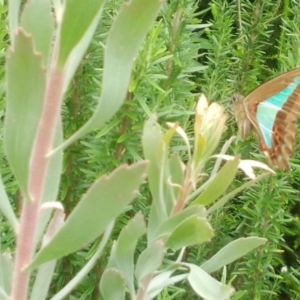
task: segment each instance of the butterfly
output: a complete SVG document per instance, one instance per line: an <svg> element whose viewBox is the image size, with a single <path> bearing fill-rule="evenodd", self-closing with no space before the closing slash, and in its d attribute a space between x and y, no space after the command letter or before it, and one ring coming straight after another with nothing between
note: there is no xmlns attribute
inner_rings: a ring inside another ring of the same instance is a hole
<svg viewBox="0 0 300 300"><path fill-rule="evenodd" d="M270 164L275 166L282 170L289 170L289 160L294 151L296 145L297 119L300 114L300 67L272 79L258 87L251 92L245 97L235 93L232 97L234 114L238 125L239 131L243 139L250 135L252 128L257 132L259 147L264 152L268 159Z"/></svg>

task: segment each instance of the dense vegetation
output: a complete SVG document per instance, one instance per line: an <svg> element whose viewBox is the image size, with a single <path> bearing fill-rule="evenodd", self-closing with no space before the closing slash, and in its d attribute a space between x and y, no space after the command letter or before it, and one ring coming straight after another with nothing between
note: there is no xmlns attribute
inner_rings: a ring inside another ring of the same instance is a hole
<svg viewBox="0 0 300 300"><path fill-rule="evenodd" d="M61 183L59 200L63 203L67 213L71 212L88 186L101 175L110 172L122 163L131 163L142 158L141 133L145 120L154 112L158 115L160 125L170 121L178 121L187 132L192 132L194 107L200 91L206 94L208 101L222 103L231 116L230 96L236 91L246 94L259 85L270 78L300 65L300 12L299 1L261 1L206 1L178 0L165 3L136 60L126 101L121 110L101 130L93 132L68 148L64 156L64 171ZM226 281L238 291L231 299L299 299L299 225L299 153L299 144L291 162L291 172L277 172L277 176L269 177L232 200L210 220L216 234L212 242L203 246L191 247L186 252L186 260L199 265L229 242L237 238L255 235L267 238L269 243L227 267ZM99 89L97 83L101 81L102 69L103 47L108 29L121 1L109 1L89 49L68 91L63 108L64 134L67 138L82 125L91 115ZM89 248L68 256L59 262L51 289L54 293L72 278L95 249L92 244ZM107 263L110 249L105 253L94 269L72 294L69 299L99 299L98 282ZM144 185L129 211L120 217L114 229L112 240L116 238L123 227L139 209L147 216L150 201L148 188ZM1 61L0 78L3 83L0 87L1 97L0 107L2 116L5 108L4 83L4 63L8 40L6 29L6 3L0 5L0 45ZM255 135L243 142L237 139L229 150L229 155L241 154L243 158L265 161L263 154L259 153ZM1 149L1 172L4 183L17 212L19 210L19 190ZM178 285L164 291L159 299L197 299L188 285ZM1 250L15 247L12 233L3 217L1 223ZM223 143L233 135L237 135L237 127L232 116L227 121L228 128L223 137ZM180 142L175 140L171 151L186 155ZM233 190L246 180L242 174L234 183ZM212 167L208 164L205 171L209 174ZM223 274L214 274L218 279Z"/></svg>

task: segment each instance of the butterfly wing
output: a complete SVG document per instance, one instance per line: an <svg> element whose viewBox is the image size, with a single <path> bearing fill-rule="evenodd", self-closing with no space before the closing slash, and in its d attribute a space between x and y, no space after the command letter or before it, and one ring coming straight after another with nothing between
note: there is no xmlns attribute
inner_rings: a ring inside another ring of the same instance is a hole
<svg viewBox="0 0 300 300"><path fill-rule="evenodd" d="M236 121L238 125L239 131L241 135L242 139L246 139L249 135L251 131L252 127L251 123L246 114L245 108L243 102L244 98L242 95L238 94L233 94L232 99L233 109Z"/></svg>
<svg viewBox="0 0 300 300"><path fill-rule="evenodd" d="M245 113L258 134L260 147L272 164L283 170L287 170L289 159L294 151L296 142L297 118L300 113L300 68L299 68L283 74L271 80L260 86L249 94L243 101Z"/></svg>

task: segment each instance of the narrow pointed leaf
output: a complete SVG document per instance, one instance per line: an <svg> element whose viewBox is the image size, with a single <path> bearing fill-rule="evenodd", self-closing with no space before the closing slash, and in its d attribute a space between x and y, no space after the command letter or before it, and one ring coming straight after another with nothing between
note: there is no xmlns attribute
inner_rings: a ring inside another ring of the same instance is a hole
<svg viewBox="0 0 300 300"><path fill-rule="evenodd" d="M56 260L47 263L39 267L35 279L33 288L30 296L30 300L42 300L46 299L48 295L48 291L54 272L56 264Z"/></svg>
<svg viewBox="0 0 300 300"><path fill-rule="evenodd" d="M207 213L210 214L212 214L215 210L219 209L225 205L230 199L234 198L235 195L239 193L245 189L250 187L256 183L260 181L271 174L267 173L264 173L262 174L261 174L254 179L250 181L248 181L234 190L229 193L228 193L222 197L215 203L207 209Z"/></svg>
<svg viewBox="0 0 300 300"><path fill-rule="evenodd" d="M114 221L107 226L103 235L100 243L93 256L92 257L76 275L76 276L71 279L58 293L51 298L51 300L59 300L66 299L67 297L71 292L73 290L77 287L92 269L99 260L99 258L102 254L104 250L110 236L113 228L114 226Z"/></svg>
<svg viewBox="0 0 300 300"><path fill-rule="evenodd" d="M49 157L49 162L46 176L45 185L43 192L42 202L56 201L58 196L59 187L61 174L62 173L63 151L58 151ZM55 135L53 144L53 148L61 143L63 139L63 134L61 117L60 119L59 117L56 127Z"/></svg>
<svg viewBox="0 0 300 300"><path fill-rule="evenodd" d="M170 173L172 177L171 178L172 183L181 184L182 184L184 177L185 166L184 165L180 158L179 154L177 153L175 153L171 155L169 159L169 163Z"/></svg>
<svg viewBox="0 0 300 300"><path fill-rule="evenodd" d="M30 300L43 300L47 298L49 288L51 283L55 268L56 264L56 260L51 261L44 264L39 267L36 275L30 297ZM54 214L50 222L46 232L43 240L43 244L46 244L55 234L63 224L64 216L64 211L57 210Z"/></svg>
<svg viewBox="0 0 300 300"><path fill-rule="evenodd" d="M134 253L136 245L138 240L146 231L146 226L142 214L138 213L133 219L129 221L128 225L122 230L117 241L115 251L115 261L118 269L122 275L125 280L130 293L133 298L135 294L134 287Z"/></svg>
<svg viewBox="0 0 300 300"><path fill-rule="evenodd" d="M132 0L129 2L125 3L116 18L108 34L105 50L102 89L102 93L98 105L94 114L90 120L78 131L61 146L65 147L90 131L102 126L118 111L125 99L130 80L131 72L135 58L141 45L157 16L159 9L163 2L159 0L147 1L149 0Z"/></svg>
<svg viewBox="0 0 300 300"><path fill-rule="evenodd" d="M97 15L92 22L87 30L84 35L76 46L72 50L67 60L66 64L64 68L65 75L65 79L63 89L66 92L68 88L72 79L73 79L74 75L78 69L79 66L90 44L95 32L97 28L98 23L102 14L102 9L100 9Z"/></svg>
<svg viewBox="0 0 300 300"><path fill-rule="evenodd" d="M13 277L13 259L11 255L8 251L5 252L0 254L0 286L2 289L6 294L10 295L11 290L11 286ZM1 296L0 299L2 299Z"/></svg>
<svg viewBox="0 0 300 300"><path fill-rule="evenodd" d="M192 202L192 205L198 204L201 205L207 205L213 202L214 201L224 193L231 183L235 177L238 167L240 159L237 157L232 160L227 162L220 170L205 190L196 200Z"/></svg>
<svg viewBox="0 0 300 300"><path fill-rule="evenodd" d="M266 243L268 239L256 237L249 237L247 238L241 238L234 241L228 244L224 247L211 258L200 267L208 273L214 272L242 257L254 249Z"/></svg>
<svg viewBox="0 0 300 300"><path fill-rule="evenodd" d="M115 256L116 249L117 243L117 241L113 241L111 248L111 251L109 259L107 264L107 268L117 268L117 266Z"/></svg>
<svg viewBox="0 0 300 300"><path fill-rule="evenodd" d="M15 31L19 25L19 12L21 4L21 0L17 0L13 1L8 1L8 15L9 27L9 31L10 39L12 46L14 46L15 32Z"/></svg>
<svg viewBox="0 0 300 300"><path fill-rule="evenodd" d="M58 61L58 66L63 67L69 55L73 49L80 41L84 36L93 22L95 18L100 17L99 13L102 9L102 7L105 2L104 0L65 0L64 11L61 27L60 36L60 41Z"/></svg>
<svg viewBox="0 0 300 300"><path fill-rule="evenodd" d="M167 271L162 273L161 273L154 277L151 281L148 287L146 295L146 299L154 299L158 294L162 292L164 288L175 285L177 283L186 279L188 275L187 274L183 274L172 276L171 276L173 272Z"/></svg>
<svg viewBox="0 0 300 300"><path fill-rule="evenodd" d="M161 265L163 260L164 254L164 245L162 241L157 241L155 242L154 242L140 254L136 264L135 276L138 282L140 283L144 277L152 273L158 269Z"/></svg>
<svg viewBox="0 0 300 300"><path fill-rule="evenodd" d="M5 190L2 180L1 175L0 178L0 209L1 213L5 216L16 233L18 230L19 223L12 207Z"/></svg>
<svg viewBox="0 0 300 300"><path fill-rule="evenodd" d="M142 143L143 147L144 157L151 163L149 164L148 179L149 185L152 197L152 202L148 226L147 238L149 244L153 242L157 228L168 218L167 205L167 199L162 192L168 189L166 181L164 177L166 166L168 149L166 149L163 139L163 133L156 121L157 119L155 115L152 115L145 123L143 130Z"/></svg>
<svg viewBox="0 0 300 300"><path fill-rule="evenodd" d="M49 243L39 252L30 266L30 269L50 260L62 257L80 249L85 246L103 233L108 224L124 211L125 207L130 203L135 196L139 186L143 181L147 167L147 162L142 161L129 166L124 165L119 167L108 176L103 176L96 181L89 189L70 215L62 227Z"/></svg>
<svg viewBox="0 0 300 300"><path fill-rule="evenodd" d="M231 298L229 297L233 294L234 290L232 287L226 285L219 282L204 271L199 267L195 265L186 263L182 265L188 266L190 270L190 274L188 276L188 280L193 289L198 295L204 299L209 300L226 300Z"/></svg>
<svg viewBox="0 0 300 300"><path fill-rule="evenodd" d="M57 200L60 182L61 172L62 174L62 167L63 153L60 149L49 157L49 164L47 170L43 192L42 201L43 203L48 202L53 202ZM51 210L47 210L39 217L38 224L35 236L35 244L37 245L40 241L42 236L51 216L52 212ZM62 125L61 119L59 118L56 129L53 146L54 147L60 144L63 140Z"/></svg>

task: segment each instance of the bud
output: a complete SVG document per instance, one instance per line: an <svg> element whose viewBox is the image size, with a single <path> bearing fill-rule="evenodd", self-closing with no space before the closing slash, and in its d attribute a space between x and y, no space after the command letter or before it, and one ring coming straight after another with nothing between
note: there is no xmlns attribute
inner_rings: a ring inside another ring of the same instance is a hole
<svg viewBox="0 0 300 300"><path fill-rule="evenodd" d="M193 162L195 168L198 168L199 164L204 162L215 150L220 141L222 133L226 130L225 122L229 116L224 112L224 107L216 103L208 104L206 97L202 93L196 107L195 124L194 133L195 131L194 157Z"/></svg>

